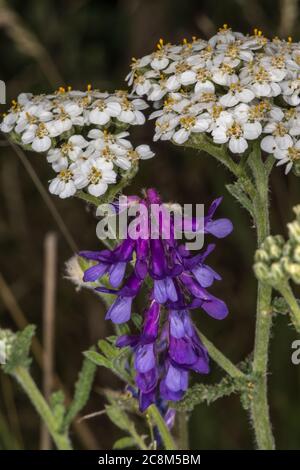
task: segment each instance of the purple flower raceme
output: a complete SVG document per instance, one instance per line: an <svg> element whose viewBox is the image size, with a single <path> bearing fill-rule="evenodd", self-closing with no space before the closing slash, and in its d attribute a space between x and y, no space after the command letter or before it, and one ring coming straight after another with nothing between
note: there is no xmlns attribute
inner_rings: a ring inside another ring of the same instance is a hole
<svg viewBox="0 0 300 470"><path fill-rule="evenodd" d="M130 320L133 300L144 286L147 290L148 305L144 313L142 329L139 334L119 336L116 343L118 347L131 346L134 355L135 379L141 411L145 410L151 403L168 400L177 401L181 399L188 387L188 378L190 370L204 375L209 372L209 358L190 316L190 310L200 308L213 318L221 320L229 313L225 303L207 291L214 281L221 279L220 275L206 264L206 258L215 249L215 244L209 244L201 253L193 254L175 238L175 222L171 220L171 230L167 238L164 217L165 209L156 190L148 189L144 199L133 197L134 203L138 202L149 209L151 204L158 204L160 208L155 223L157 236L151 239L151 225L153 221L150 215L142 218L141 237L128 236L115 249L96 252L81 252L79 255L95 262L93 266L87 269L84 274L84 280L88 282L95 281L108 274L112 288L99 287L95 290L116 294L116 299L107 312L106 319L111 319L116 325ZM226 237L232 230L232 223L227 219L214 219L215 212L223 198L218 198L212 203L204 220L189 219L185 221L195 231L200 230L217 238Z"/></svg>

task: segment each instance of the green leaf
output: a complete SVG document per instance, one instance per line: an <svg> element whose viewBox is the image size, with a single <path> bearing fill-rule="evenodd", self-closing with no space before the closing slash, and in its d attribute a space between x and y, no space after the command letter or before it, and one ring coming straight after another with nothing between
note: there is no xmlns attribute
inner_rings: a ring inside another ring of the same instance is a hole
<svg viewBox="0 0 300 470"><path fill-rule="evenodd" d="M65 415L66 410L65 405L65 396L62 390L55 392L51 395L50 402L50 408L51 408L57 424L59 429L62 426Z"/></svg>
<svg viewBox="0 0 300 470"><path fill-rule="evenodd" d="M135 326L138 330L140 330L142 326L143 320L142 316L137 313L133 313L131 317L132 320Z"/></svg>
<svg viewBox="0 0 300 470"><path fill-rule="evenodd" d="M113 449L123 449L131 447L135 447L136 445L135 439L131 437L123 437L116 441L113 446Z"/></svg>
<svg viewBox="0 0 300 470"><path fill-rule="evenodd" d="M131 429L132 424L126 413L119 407L113 404L114 405L107 405L105 406L106 412L111 421L119 428L124 431L130 432L129 431L129 429Z"/></svg>
<svg viewBox="0 0 300 470"><path fill-rule="evenodd" d="M78 380L75 386L75 391L73 400L69 408L66 416L63 425L65 429L70 425L72 421L81 410L86 404L88 400L91 390L96 370L96 364L87 357L84 361L81 371L80 371ZM88 353L92 353L95 351L88 351Z"/></svg>
<svg viewBox="0 0 300 470"><path fill-rule="evenodd" d="M119 353L119 348L116 347L111 344L110 344L105 340L99 340L98 342L98 346L99 348L105 356L109 359L114 359Z"/></svg>
<svg viewBox="0 0 300 470"><path fill-rule="evenodd" d="M84 354L84 356L96 365L98 366L102 366L110 369L111 368L111 364L109 360L107 359L102 355L94 351L86 351L82 354Z"/></svg>
<svg viewBox="0 0 300 470"><path fill-rule="evenodd" d="M253 215L253 207L250 199L245 193L243 189L241 181L240 180L232 184L227 184L226 187L230 194L249 212L252 217Z"/></svg>
<svg viewBox="0 0 300 470"><path fill-rule="evenodd" d="M28 368L31 362L29 355L29 353L33 336L34 336L36 327L33 325L29 325L22 331L17 333L11 347L7 362L3 367L4 372L11 374L13 374L15 367L23 367Z"/></svg>

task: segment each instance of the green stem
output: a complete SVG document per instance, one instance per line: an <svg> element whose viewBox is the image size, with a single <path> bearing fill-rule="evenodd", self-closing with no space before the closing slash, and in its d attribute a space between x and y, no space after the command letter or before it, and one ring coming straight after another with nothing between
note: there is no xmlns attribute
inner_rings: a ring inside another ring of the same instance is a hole
<svg viewBox="0 0 300 470"><path fill-rule="evenodd" d="M300 333L300 308L298 303L289 284L287 282L286 285L278 287L278 291L279 291L286 301L290 308L290 312L292 321L297 332Z"/></svg>
<svg viewBox="0 0 300 470"><path fill-rule="evenodd" d="M176 450L176 446L172 436L166 424L157 407L153 404L148 408L148 410L147 411L154 423L157 427L163 443L165 450Z"/></svg>
<svg viewBox="0 0 300 470"><path fill-rule="evenodd" d="M189 437L188 420L188 416L185 412L181 411L178 411L178 432L179 430L178 448L181 450L189 450Z"/></svg>
<svg viewBox="0 0 300 470"><path fill-rule="evenodd" d="M239 369L220 351L215 347L211 341L206 338L204 334L197 329L200 338L206 348L208 352L210 357L229 375L234 378L244 378L244 373Z"/></svg>
<svg viewBox="0 0 300 470"><path fill-rule="evenodd" d="M251 414L258 448L265 450L273 450L275 446L270 419L267 392L267 381L268 361L269 345L272 322L271 298L272 288L258 280L256 323L253 368L253 372L256 378L251 409ZM257 192L253 201L254 213L254 219L256 226L258 247L270 233L269 222L268 179L268 174L262 161L261 152L258 145L254 150L253 158L250 164L255 180Z"/></svg>
<svg viewBox="0 0 300 470"><path fill-rule="evenodd" d="M23 367L16 367L13 372L14 376L22 387L34 406L47 427L56 445L59 450L73 450L67 434L66 433L62 434L58 432L55 418L52 413L47 403L41 394L35 383L29 373L27 369Z"/></svg>

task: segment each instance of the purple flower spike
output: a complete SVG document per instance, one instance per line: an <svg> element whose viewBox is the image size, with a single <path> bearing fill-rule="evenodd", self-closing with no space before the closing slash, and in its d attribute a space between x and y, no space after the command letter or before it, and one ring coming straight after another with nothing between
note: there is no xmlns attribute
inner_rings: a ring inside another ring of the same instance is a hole
<svg viewBox="0 0 300 470"><path fill-rule="evenodd" d="M167 371L165 376L160 385L160 390L162 398L169 400L176 401L180 400L183 396L188 387L188 373L186 370L176 367L169 363L167 367Z"/></svg>
<svg viewBox="0 0 300 470"><path fill-rule="evenodd" d="M192 253L174 237L177 222L174 216L169 220L165 219L170 213L167 207L162 204L159 195L154 188L147 190L145 198L132 197L128 204L139 202L143 206L142 215L138 221L130 221L127 239L122 241L115 249L96 252L86 251L79 254L96 263L84 272L84 281L94 282L107 274L111 287L102 286L96 287L97 291L116 295L116 299L107 312L106 318L117 324L128 322L131 318L132 302L142 292L149 301L144 311L142 328L137 334L120 336L115 343L118 348L130 347L132 351L134 368L136 372L135 385L132 389L133 396L139 399L140 410L145 411L152 403L156 403L166 420L171 426L174 421L174 410L169 410L165 400L177 401L181 399L188 387L189 372L193 371L203 375L209 373L209 357L190 316L190 309L201 309L214 319L223 320L229 312L226 304L208 291L215 281L221 280L221 276L207 264L206 258L215 248L215 244L210 244L199 253ZM204 218L200 220L195 218L185 219L185 228L211 235L219 239L227 236L233 229L231 222L226 218L214 219L214 215L223 198L214 200ZM150 204L156 204L154 213L143 209L150 209ZM131 233L130 226L136 222L137 231ZM152 225L153 219L155 236L151 239Z"/></svg>

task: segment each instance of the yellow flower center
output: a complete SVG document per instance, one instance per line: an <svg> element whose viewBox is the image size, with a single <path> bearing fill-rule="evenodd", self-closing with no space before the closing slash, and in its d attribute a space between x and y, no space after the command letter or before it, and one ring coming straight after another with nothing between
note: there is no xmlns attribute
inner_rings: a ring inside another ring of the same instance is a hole
<svg viewBox="0 0 300 470"><path fill-rule="evenodd" d="M211 110L210 112L213 119L217 119L220 115L223 110L223 107L222 106L214 105Z"/></svg>
<svg viewBox="0 0 300 470"><path fill-rule="evenodd" d="M93 166L90 171L89 176L88 174L88 179L91 184L98 184L102 177L102 172L97 168Z"/></svg>
<svg viewBox="0 0 300 470"><path fill-rule="evenodd" d="M234 122L228 129L227 131L227 135L230 137L239 138L242 134L242 128L238 123Z"/></svg>
<svg viewBox="0 0 300 470"><path fill-rule="evenodd" d="M294 162L300 160L300 149L298 149L294 147L289 147L288 150L288 156L290 160Z"/></svg>
<svg viewBox="0 0 300 470"><path fill-rule="evenodd" d="M49 134L47 129L44 123L40 123L38 126L37 130L36 131L36 135L38 138L42 138L48 135Z"/></svg>
<svg viewBox="0 0 300 470"><path fill-rule="evenodd" d="M68 182L72 179L73 175L73 174L69 169L65 169L60 171L59 175L58 175L61 180L67 183Z"/></svg>
<svg viewBox="0 0 300 470"><path fill-rule="evenodd" d="M68 155L69 152L74 150L74 147L72 143L65 143L61 145L60 149L62 154L64 155Z"/></svg>
<svg viewBox="0 0 300 470"><path fill-rule="evenodd" d="M264 83L269 81L270 80L269 73L262 67L260 67L257 72L256 72L254 77L256 82L260 83Z"/></svg>
<svg viewBox="0 0 300 470"><path fill-rule="evenodd" d="M111 152L109 147L107 146L105 146L102 151L102 157L107 161L111 161L115 160L115 155Z"/></svg>
<svg viewBox="0 0 300 470"><path fill-rule="evenodd" d="M132 149L127 152L127 155L130 160L134 162L139 160L139 157L140 159L138 152L136 150L132 150Z"/></svg>
<svg viewBox="0 0 300 470"><path fill-rule="evenodd" d="M274 132L273 131L273 135L280 137L282 137L287 134L287 130L285 126L281 123L278 123L276 126L276 128Z"/></svg>
<svg viewBox="0 0 300 470"><path fill-rule="evenodd" d="M196 119L194 116L184 116L180 118L180 122L181 126L187 130L188 130L195 125Z"/></svg>

